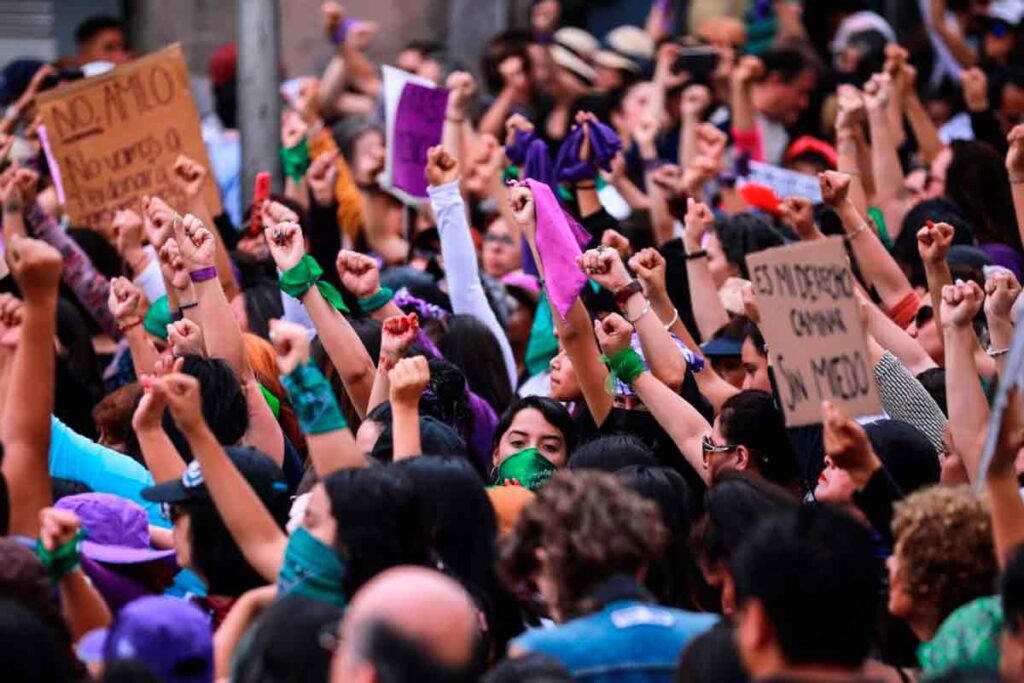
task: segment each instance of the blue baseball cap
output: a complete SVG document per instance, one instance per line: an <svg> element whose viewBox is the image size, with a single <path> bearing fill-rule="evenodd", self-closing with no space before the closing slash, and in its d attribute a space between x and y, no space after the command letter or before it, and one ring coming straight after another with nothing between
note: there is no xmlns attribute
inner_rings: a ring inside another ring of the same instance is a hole
<svg viewBox="0 0 1024 683"><path fill-rule="evenodd" d="M165 683L213 683L214 673L212 626L210 617L197 607L183 600L165 596L147 596L129 603L118 613L109 629L100 629L87 634L77 646L78 657L84 662L109 661L120 659L135 659L144 663Z"/></svg>
<svg viewBox="0 0 1024 683"><path fill-rule="evenodd" d="M732 339L725 337L717 337L701 345L701 350L704 355L710 357L735 356L740 356L742 353L743 340Z"/></svg>

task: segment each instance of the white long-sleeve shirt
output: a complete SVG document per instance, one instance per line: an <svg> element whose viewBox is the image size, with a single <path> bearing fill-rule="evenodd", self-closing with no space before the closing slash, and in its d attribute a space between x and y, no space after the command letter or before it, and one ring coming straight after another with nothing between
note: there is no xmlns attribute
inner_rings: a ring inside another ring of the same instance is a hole
<svg viewBox="0 0 1024 683"><path fill-rule="evenodd" d="M517 384L516 364L507 335L490 306L481 282L475 247L473 243L458 182L454 182L441 186L427 188L437 224L448 285L448 293L454 313L472 315L485 324L495 337L502 352L511 386L514 390Z"/></svg>

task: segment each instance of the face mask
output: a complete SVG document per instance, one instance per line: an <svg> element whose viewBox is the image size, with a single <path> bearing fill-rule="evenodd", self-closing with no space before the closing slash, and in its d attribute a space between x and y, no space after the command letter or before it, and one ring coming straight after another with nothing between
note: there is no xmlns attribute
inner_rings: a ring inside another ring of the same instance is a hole
<svg viewBox="0 0 1024 683"><path fill-rule="evenodd" d="M549 460L540 454L536 448L527 448L508 457L498 466L494 477L495 483L501 484L510 479L516 480L525 488L531 491L537 491L557 471L557 467Z"/></svg>
<svg viewBox="0 0 1024 683"><path fill-rule="evenodd" d="M278 578L279 595L294 594L344 607L347 602L343 587L345 568L336 550L318 540L304 528L300 526L289 537L285 555Z"/></svg>

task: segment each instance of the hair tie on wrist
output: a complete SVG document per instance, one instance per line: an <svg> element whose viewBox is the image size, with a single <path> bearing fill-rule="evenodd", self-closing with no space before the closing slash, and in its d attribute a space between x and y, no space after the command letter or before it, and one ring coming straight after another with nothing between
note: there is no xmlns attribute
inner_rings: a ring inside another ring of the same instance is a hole
<svg viewBox="0 0 1024 683"><path fill-rule="evenodd" d="M641 374L647 370L642 357L633 348L628 347L611 356L602 355L601 359L608 367L610 371L609 380L609 388L613 387L616 378L630 385Z"/></svg>
<svg viewBox="0 0 1024 683"><path fill-rule="evenodd" d="M190 280L194 283L199 283L211 280L217 278L217 272L216 267L212 266L207 267L195 270L189 273Z"/></svg>
<svg viewBox="0 0 1024 683"><path fill-rule="evenodd" d="M381 287L376 293L368 297L359 299L359 305L361 310L366 313L372 313L382 308L391 302L394 293L392 289L387 287Z"/></svg>
<svg viewBox="0 0 1024 683"><path fill-rule="evenodd" d="M310 289L315 286L325 300L338 310L347 313L349 310L337 289L330 284L322 280L323 271L313 257L307 254L302 257L298 264L281 274L279 281L279 287L285 293L299 300Z"/></svg>

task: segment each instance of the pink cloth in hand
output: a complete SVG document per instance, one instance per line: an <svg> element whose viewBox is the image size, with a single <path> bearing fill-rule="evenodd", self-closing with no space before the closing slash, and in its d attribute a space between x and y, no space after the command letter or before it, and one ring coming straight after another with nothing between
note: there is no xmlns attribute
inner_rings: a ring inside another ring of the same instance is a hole
<svg viewBox="0 0 1024 683"><path fill-rule="evenodd" d="M582 253L582 249L590 240L590 235L570 216L563 210L550 187L536 180L528 179L523 181L532 191L535 205L537 226L536 235L537 250L542 263L548 299L563 321L587 281L586 277L575 260Z"/></svg>

